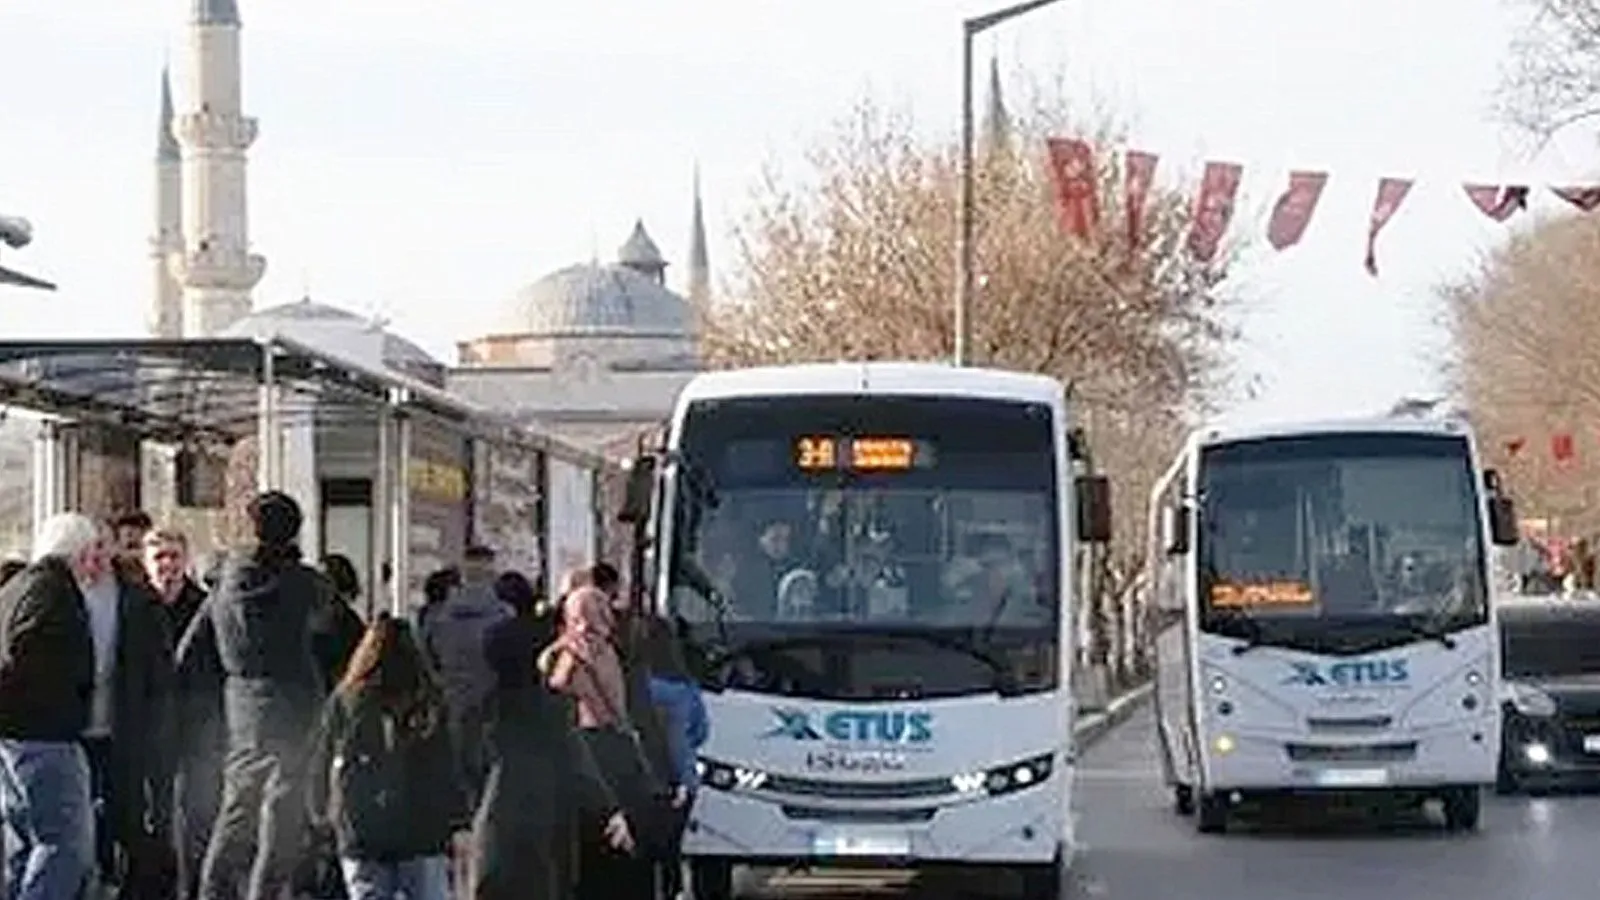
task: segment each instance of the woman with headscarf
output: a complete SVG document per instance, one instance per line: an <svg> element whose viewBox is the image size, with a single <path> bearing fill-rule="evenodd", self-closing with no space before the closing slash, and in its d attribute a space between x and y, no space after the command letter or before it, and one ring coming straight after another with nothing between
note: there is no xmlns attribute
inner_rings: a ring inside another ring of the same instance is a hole
<svg viewBox="0 0 1600 900"><path fill-rule="evenodd" d="M475 900L527 899L564 900L572 894L575 825L593 829L596 842L625 852L632 844L627 821L609 785L573 726L572 703L546 685L535 666L541 651L557 637L550 617L537 615L537 597L533 586L519 573L505 573L495 583L495 593L516 615L493 626L485 638L485 655L496 679L491 697L488 742L490 770L473 824L470 846L470 896Z"/></svg>
<svg viewBox="0 0 1600 900"><path fill-rule="evenodd" d="M615 623L607 594L596 587L581 587L568 594L563 604L563 627L557 640L540 656L540 670L546 672L549 686L573 698L580 732L629 819L637 847L624 854L592 838L592 827L580 836L578 897L583 900L643 900L654 895L654 863L668 841L663 832L670 832L670 810L665 783L648 758L638 733L629 720L626 676L614 640Z"/></svg>

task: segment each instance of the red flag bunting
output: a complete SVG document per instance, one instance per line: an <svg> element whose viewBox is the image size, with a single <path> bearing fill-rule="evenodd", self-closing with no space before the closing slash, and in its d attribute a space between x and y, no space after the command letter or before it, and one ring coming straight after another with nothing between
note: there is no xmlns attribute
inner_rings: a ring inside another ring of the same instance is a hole
<svg viewBox="0 0 1600 900"><path fill-rule="evenodd" d="M1584 212L1589 212L1600 207L1600 186L1582 187L1556 187L1551 190L1556 196Z"/></svg>
<svg viewBox="0 0 1600 900"><path fill-rule="evenodd" d="M1411 179L1381 178L1370 219L1365 266L1368 272L1375 277L1378 273L1375 251L1377 237L1397 211L1414 183Z"/></svg>
<svg viewBox="0 0 1600 900"><path fill-rule="evenodd" d="M1300 241L1312 217L1328 178L1325 172L1294 171L1289 174L1289 185L1275 203L1268 227L1268 240L1273 248L1280 251L1296 244Z"/></svg>
<svg viewBox="0 0 1600 900"><path fill-rule="evenodd" d="M1504 222L1518 211L1526 208L1529 191L1528 186L1498 186L1467 184L1464 188L1472 202L1487 216L1497 222Z"/></svg>
<svg viewBox="0 0 1600 900"><path fill-rule="evenodd" d="M1196 199L1187 247L1192 256L1203 262L1210 262L1215 258L1233 214L1235 201L1242 180L1243 168L1240 164L1223 162L1208 162L1205 166L1199 193Z"/></svg>
<svg viewBox="0 0 1600 900"><path fill-rule="evenodd" d="M1576 454L1575 437L1570 433L1558 433L1551 436L1550 441L1550 450L1552 458L1558 463L1563 464L1572 461Z"/></svg>
<svg viewBox="0 0 1600 900"><path fill-rule="evenodd" d="M1144 220L1145 208L1159 158L1156 154L1132 149L1126 153L1124 166L1126 226L1129 248L1137 248L1143 246Z"/></svg>
<svg viewBox="0 0 1600 900"><path fill-rule="evenodd" d="M1098 225L1098 207L1096 185L1096 172L1093 149L1085 140L1052 138L1047 141L1049 158L1054 180L1060 226L1063 231L1080 239L1087 239Z"/></svg>

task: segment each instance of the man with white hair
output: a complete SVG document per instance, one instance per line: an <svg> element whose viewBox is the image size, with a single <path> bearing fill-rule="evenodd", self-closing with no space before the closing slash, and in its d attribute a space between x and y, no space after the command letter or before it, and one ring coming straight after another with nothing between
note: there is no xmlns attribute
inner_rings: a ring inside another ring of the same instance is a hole
<svg viewBox="0 0 1600 900"><path fill-rule="evenodd" d="M33 562L0 590L0 810L21 844L6 859L10 896L19 900L52 900L79 896L95 865L94 826L89 763L80 740L90 721L96 674L93 637L82 589L102 579L110 560L102 529L89 517L66 512L43 522L34 542Z"/></svg>

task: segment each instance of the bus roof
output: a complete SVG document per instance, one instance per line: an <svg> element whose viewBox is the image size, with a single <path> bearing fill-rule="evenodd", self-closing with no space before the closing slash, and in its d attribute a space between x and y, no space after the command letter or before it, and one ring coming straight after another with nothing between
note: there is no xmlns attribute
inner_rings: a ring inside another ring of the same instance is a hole
<svg viewBox="0 0 1600 900"><path fill-rule="evenodd" d="M1202 428L1191 437L1191 444L1204 447L1247 441L1289 437L1359 433L1379 433L1468 436L1468 429L1465 423L1452 419L1430 419L1403 417L1367 417L1356 418L1262 424L1243 426L1218 426Z"/></svg>
<svg viewBox="0 0 1600 900"><path fill-rule="evenodd" d="M1065 404L1062 384L1046 375L918 362L838 362L735 369L703 373L692 378L679 395L680 408L696 401L731 398L783 395L846 395L875 394L972 397L1029 402L1048 403L1059 410Z"/></svg>

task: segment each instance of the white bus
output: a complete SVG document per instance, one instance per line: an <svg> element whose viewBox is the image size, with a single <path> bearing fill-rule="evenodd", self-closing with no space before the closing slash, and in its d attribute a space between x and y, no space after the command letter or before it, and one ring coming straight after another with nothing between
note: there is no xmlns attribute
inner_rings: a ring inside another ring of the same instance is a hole
<svg viewBox="0 0 1600 900"><path fill-rule="evenodd" d="M1461 422L1397 418L1246 430L1209 430L1196 433L1152 492L1150 524L1158 678L1157 720L1166 778L1180 813L1196 816L1200 832L1222 832L1236 806L1283 795L1358 792L1368 800L1441 801L1447 828L1476 829L1483 786L1494 783L1501 741L1498 632L1490 585L1489 546L1516 542L1516 517L1493 472L1480 473L1472 435Z"/></svg>
<svg viewBox="0 0 1600 900"><path fill-rule="evenodd" d="M700 758L704 782L685 839L695 897L710 900L731 896L734 866L906 866L960 863L1020 871L1030 897L1052 897L1075 848L1071 828L1074 550L1080 540L1105 540L1109 527L1109 492L1104 478L1074 475L1076 445L1060 382L1036 375L912 363L837 363L708 373L694 378L681 394L660 455L637 463L625 516L639 522L646 476L654 480L653 604L676 622L698 662L713 730Z"/></svg>

